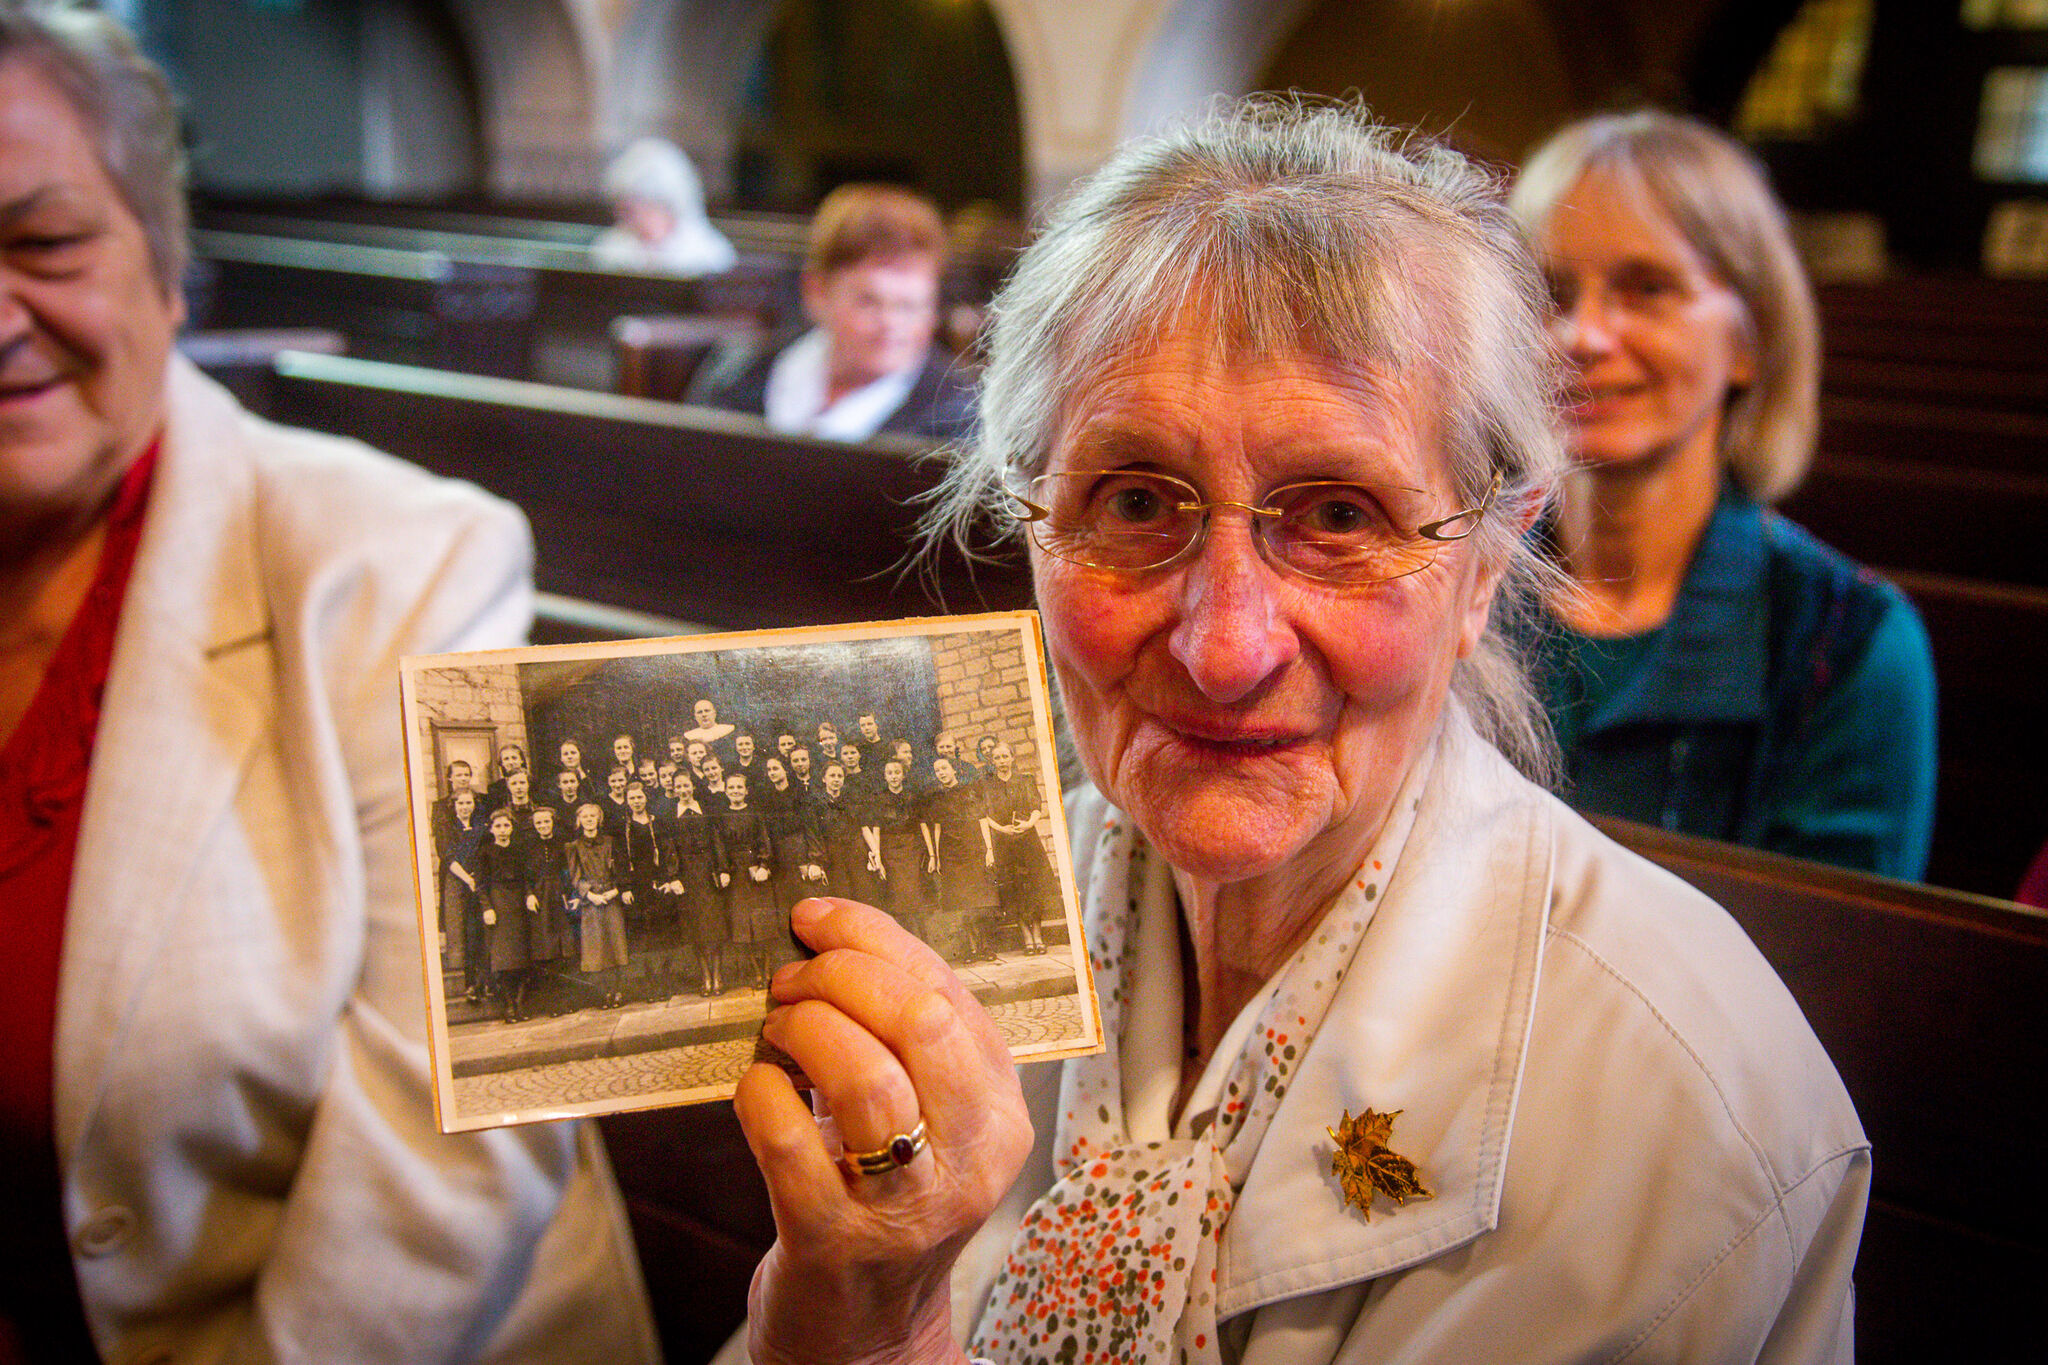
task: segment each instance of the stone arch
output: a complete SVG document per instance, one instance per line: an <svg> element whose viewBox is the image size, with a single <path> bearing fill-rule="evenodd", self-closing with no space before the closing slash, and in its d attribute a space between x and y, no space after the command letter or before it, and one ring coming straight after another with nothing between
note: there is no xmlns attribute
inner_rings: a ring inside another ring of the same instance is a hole
<svg viewBox="0 0 2048 1365"><path fill-rule="evenodd" d="M599 0L455 0L455 12L468 41L478 82L488 188L496 195L512 198L574 200L594 196L602 166L594 92L604 86L607 37Z"/></svg>
<svg viewBox="0 0 2048 1365"><path fill-rule="evenodd" d="M716 198L729 188L735 117L743 87L778 7L778 0L642 0L627 13L615 39L608 100L599 112L599 135L609 149L646 133L667 137L689 153L701 172L708 193Z"/></svg>
<svg viewBox="0 0 2048 1365"><path fill-rule="evenodd" d="M1012 54L1025 128L1025 157L1032 198L1043 203L1074 178L1094 168L1122 138L1153 128L1216 94L1243 95L1306 6L1309 0L1100 0L1084 8L1056 0L990 0Z"/></svg>

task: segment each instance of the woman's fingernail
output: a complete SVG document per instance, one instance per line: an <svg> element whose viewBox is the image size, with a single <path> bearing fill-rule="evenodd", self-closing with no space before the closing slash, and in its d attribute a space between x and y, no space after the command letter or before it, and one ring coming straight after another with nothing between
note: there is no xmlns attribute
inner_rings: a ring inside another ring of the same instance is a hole
<svg viewBox="0 0 2048 1365"><path fill-rule="evenodd" d="M806 898L796 902L791 911L792 925L800 929L815 926L828 914L831 908L829 902L818 898Z"/></svg>

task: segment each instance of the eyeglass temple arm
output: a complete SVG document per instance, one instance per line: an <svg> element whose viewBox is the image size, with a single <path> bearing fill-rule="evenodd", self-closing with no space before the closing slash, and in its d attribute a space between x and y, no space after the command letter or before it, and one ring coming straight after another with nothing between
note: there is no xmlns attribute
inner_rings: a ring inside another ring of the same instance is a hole
<svg viewBox="0 0 2048 1365"><path fill-rule="evenodd" d="M1443 542L1453 542L1466 538L1475 531L1486 513L1492 506L1503 484L1503 473L1497 469L1493 474L1487 493L1479 504L1418 527L1416 533L1420 537ZM1455 530L1448 531L1444 528L1465 519L1466 524Z"/></svg>

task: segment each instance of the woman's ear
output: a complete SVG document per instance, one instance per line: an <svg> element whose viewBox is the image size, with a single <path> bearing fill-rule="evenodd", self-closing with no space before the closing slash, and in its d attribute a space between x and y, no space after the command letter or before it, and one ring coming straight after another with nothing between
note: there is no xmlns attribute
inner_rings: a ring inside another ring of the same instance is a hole
<svg viewBox="0 0 2048 1365"><path fill-rule="evenodd" d="M1474 569L1469 598L1465 604L1459 626L1458 657L1462 659L1470 655L1485 632L1492 600L1505 574L1509 557L1504 554L1497 559L1484 553L1484 542L1475 537ZM1503 496L1497 499L1490 514L1501 517L1517 540L1532 533L1548 502L1540 491L1531 489L1513 497Z"/></svg>

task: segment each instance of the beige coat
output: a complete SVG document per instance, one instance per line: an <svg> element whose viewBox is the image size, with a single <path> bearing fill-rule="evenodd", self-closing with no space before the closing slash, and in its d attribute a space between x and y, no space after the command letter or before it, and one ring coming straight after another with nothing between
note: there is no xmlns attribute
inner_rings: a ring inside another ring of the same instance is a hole
<svg viewBox="0 0 2048 1365"><path fill-rule="evenodd" d="M171 363L166 440L116 644L87 798L64 944L56 1041L56 1115L67 1224L88 1321L108 1360L434 1361L460 1359L633 1362L657 1355L615 1189L592 1132L566 1124L445 1138L435 1128L426 1077L425 1018L396 689L399 655L518 643L531 615L530 542L513 509L353 444L263 424L180 359Z"/></svg>
<svg viewBox="0 0 2048 1365"><path fill-rule="evenodd" d="M1361 948L1266 1135L1223 1236L1218 1295L1226 1357L1262 1365L1350 1362L1851 1361L1853 1263L1868 1192L1869 1149L1842 1085L1790 996L1731 918L1688 886L1611 842L1514 772L1454 715L1405 853ZM1340 1198L1326 1128L1366 1107L1403 1110L1393 1142L1435 1189L1434 1201L1379 1206L1369 1223ZM969 1331L1021 1211L1050 1183L1060 1071L1048 1064L1023 1069L1040 1144L1016 1191L964 1256L956 1282L955 1324ZM1096 837L1111 807L1087 788L1069 800L1084 905ZM1199 1084L1181 1124L1205 1108ZM1177 1066L1177 1046L1154 1053Z"/></svg>

